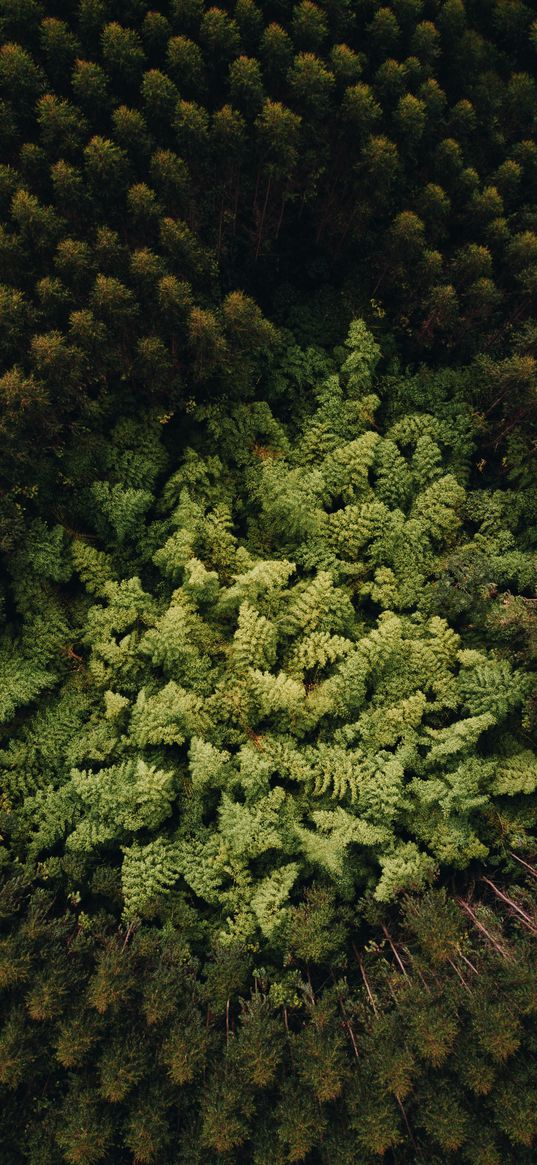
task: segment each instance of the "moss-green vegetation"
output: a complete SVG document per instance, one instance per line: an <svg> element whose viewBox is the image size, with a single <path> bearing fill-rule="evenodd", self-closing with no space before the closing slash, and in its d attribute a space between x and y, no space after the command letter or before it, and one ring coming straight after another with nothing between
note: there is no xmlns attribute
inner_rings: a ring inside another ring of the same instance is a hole
<svg viewBox="0 0 537 1165"><path fill-rule="evenodd" d="M535 139L537 25L531 5L515 0L307 0L211 5L193 0L5 0L0 11L0 975L0 1081L2 1165L463 1165L533 1165L537 1140L536 576L537 558L536 390L537 150Z"/></svg>

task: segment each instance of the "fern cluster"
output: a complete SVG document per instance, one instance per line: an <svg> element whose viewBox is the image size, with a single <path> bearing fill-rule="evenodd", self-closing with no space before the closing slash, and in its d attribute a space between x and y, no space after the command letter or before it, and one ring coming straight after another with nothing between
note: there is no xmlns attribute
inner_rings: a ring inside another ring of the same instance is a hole
<svg viewBox="0 0 537 1165"><path fill-rule="evenodd" d="M523 853L536 820L537 757L530 744L532 675L490 642L489 623L479 618L482 605L499 611L506 593L528 594L535 583L535 554L517 535L525 514L514 492L476 489L472 481L473 419L468 412L412 413L384 426L375 421L381 402L371 383L379 350L360 320L352 325L338 373L311 388L319 402L294 441L266 410L238 404L229 419L250 441L231 450L225 422L219 451L220 408L207 406L200 415L213 449L208 459L192 448L157 492L136 427L115 430L109 482L89 487L93 539L40 525L35 532L37 570L48 576L37 610L24 607L29 585L22 555L13 559L28 660L18 651L3 720L8 741L0 754L14 848L47 879L62 879L83 895L92 870L112 855L121 865L124 916L134 922L172 893L199 907L218 942L263 943L285 950L290 911L313 877L334 888L343 905L370 893L381 903L434 882L440 872L461 870L490 855L505 862L511 849ZM77 645L59 653L53 628L39 634L35 624L57 609L62 588L75 627L64 631ZM479 558L483 578L452 584L468 601L443 607L449 573ZM37 713L31 702L44 691Z"/></svg>

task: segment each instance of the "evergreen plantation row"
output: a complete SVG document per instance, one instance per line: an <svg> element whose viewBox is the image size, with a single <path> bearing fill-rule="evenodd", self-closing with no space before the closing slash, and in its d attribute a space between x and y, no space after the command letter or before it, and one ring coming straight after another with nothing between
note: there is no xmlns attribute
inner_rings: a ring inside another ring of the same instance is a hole
<svg viewBox="0 0 537 1165"><path fill-rule="evenodd" d="M469 1165L533 1165L537 1140L537 1045L536 360L537 23L532 7L515 0L310 0L208 5L201 0L3 0L0 10L0 556L0 1135L3 1165Z"/></svg>
<svg viewBox="0 0 537 1165"><path fill-rule="evenodd" d="M279 1165L305 1161L319 1165L363 1165L461 1162L468 1165L533 1165L536 1130L535 933L528 918L532 897L522 878L516 890L516 908L497 899L504 892L490 878L480 894L456 902L437 890L407 901L403 912L366 912L347 954L344 923L326 886L313 886L291 913L288 944L293 951L293 973L283 979L259 967L248 949L217 945L209 961L196 954L196 917L175 901L162 928L142 923L129 937L118 931L113 911L99 910L90 931L71 904L62 912L54 891L34 890L18 878L6 883L1 906L6 931L0 972L11 1003L1 1038L3 1160L41 1165L102 1161L114 1165L156 1161L184 1165ZM115 874L110 869L93 882L94 897L109 896ZM363 942L368 928L376 930L378 940Z"/></svg>

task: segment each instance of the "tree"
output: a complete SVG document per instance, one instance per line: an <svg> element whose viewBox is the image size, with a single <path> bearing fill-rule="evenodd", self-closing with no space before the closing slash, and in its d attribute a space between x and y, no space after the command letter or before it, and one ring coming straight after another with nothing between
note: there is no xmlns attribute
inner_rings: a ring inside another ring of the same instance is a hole
<svg viewBox="0 0 537 1165"><path fill-rule="evenodd" d="M191 164L198 170L204 166L208 145L208 138L209 118L206 110L194 102L179 100L176 107L174 122L179 147Z"/></svg>
<svg viewBox="0 0 537 1165"><path fill-rule="evenodd" d="M121 327L133 319L137 312L137 307L132 291L114 277L98 274L90 296L90 304L98 317L103 319L114 328Z"/></svg>
<svg viewBox="0 0 537 1165"><path fill-rule="evenodd" d="M84 209L87 209L87 200L85 196L84 185L81 171L63 161L58 161L51 169L51 179L54 195L55 204L62 215L66 220L75 222L79 221Z"/></svg>
<svg viewBox="0 0 537 1165"><path fill-rule="evenodd" d="M206 72L202 54L200 48L195 42L184 36L176 36L170 38L167 45L166 59L167 69L171 77L180 87L181 93L188 98L199 99L204 96L206 88Z"/></svg>
<svg viewBox="0 0 537 1165"><path fill-rule="evenodd" d="M170 150L156 150L150 158L149 172L152 182L167 213L171 213L183 210L188 205L191 186L189 171L183 159L177 154Z"/></svg>
<svg viewBox="0 0 537 1165"><path fill-rule="evenodd" d="M101 34L101 42L102 58L109 74L113 72L115 78L128 87L133 86L139 82L145 60L145 56L140 36L135 30L122 26L116 20L105 25Z"/></svg>
<svg viewBox="0 0 537 1165"><path fill-rule="evenodd" d="M327 25L325 16L321 8L310 0L302 0L293 7L291 23L291 33L296 50L307 52L314 52L321 47L327 35Z"/></svg>
<svg viewBox="0 0 537 1165"><path fill-rule="evenodd" d="M158 287L158 304L168 327L174 330L180 324L184 324L192 306L192 291L191 286L188 282L178 280L174 275L165 275L160 279Z"/></svg>
<svg viewBox="0 0 537 1165"><path fill-rule="evenodd" d="M335 44L330 51L330 63L331 69L339 85L344 88L355 83L360 79L363 69L363 60L361 55L355 52L347 45L343 43L341 44Z"/></svg>
<svg viewBox="0 0 537 1165"><path fill-rule="evenodd" d="M301 118L280 103L267 100L255 121L260 154L264 167L277 178L282 179L291 174L297 162L300 124Z"/></svg>
<svg viewBox="0 0 537 1165"><path fill-rule="evenodd" d="M106 205L112 202L117 206L118 199L124 193L128 177L129 169L128 157L125 151L110 139L94 136L90 140L84 150L84 162L86 178L91 190L92 196L96 202Z"/></svg>
<svg viewBox="0 0 537 1165"><path fill-rule="evenodd" d="M421 61L427 66L432 67L436 59L440 52L440 35L435 25L430 21L421 21L416 26L411 39L410 46L410 51Z"/></svg>
<svg viewBox="0 0 537 1165"><path fill-rule="evenodd" d="M400 30L396 15L389 7L379 7L376 12L367 30L372 48L373 55L380 58L389 57L396 52L400 36Z"/></svg>
<svg viewBox="0 0 537 1165"><path fill-rule="evenodd" d="M397 131L403 146L414 152L424 132L426 124L426 110L424 102L410 94L405 94L399 101L395 110L394 119Z"/></svg>
<svg viewBox="0 0 537 1165"><path fill-rule="evenodd" d="M178 274L197 281L210 280L214 270L214 262L211 252L200 244L197 238L184 221L174 219L166 216L160 223L160 239L161 247L168 256L172 264L178 268Z"/></svg>
<svg viewBox="0 0 537 1165"><path fill-rule="evenodd" d="M189 343L193 358L196 377L202 381L214 371L225 357L226 353L226 346L220 325L214 313L194 306L189 315L188 326Z"/></svg>
<svg viewBox="0 0 537 1165"><path fill-rule="evenodd" d="M88 126L85 118L81 117L79 110L68 101L58 99L51 94L47 94L40 99L37 104L37 121L41 140L48 155L53 158L60 157L77 157L84 137L87 133Z"/></svg>
<svg viewBox="0 0 537 1165"><path fill-rule="evenodd" d="M141 88L141 94L147 119L152 128L157 130L162 127L167 128L172 124L179 97L179 93L175 85L167 75L156 69L152 69L144 73Z"/></svg>
<svg viewBox="0 0 537 1165"><path fill-rule="evenodd" d="M341 107L341 117L348 126L352 134L356 134L358 141L363 142L367 135L371 133L381 116L381 108L374 98L371 88L363 82L346 88Z"/></svg>
<svg viewBox="0 0 537 1165"><path fill-rule="evenodd" d="M73 70L72 83L73 91L78 103L94 126L99 125L103 116L108 110L111 104L106 76L103 69L95 62L81 59L77 59Z"/></svg>
<svg viewBox="0 0 537 1165"><path fill-rule="evenodd" d="M210 7L205 12L201 20L199 36L202 44L206 50L209 62L216 71L223 65L227 65L240 52L240 36L239 29L234 19L230 18L224 10L217 7Z"/></svg>
<svg viewBox="0 0 537 1165"><path fill-rule="evenodd" d="M301 118L279 102L274 102L267 99L254 123L261 174L266 175L266 183L261 204L255 197L254 212L256 224L256 257L259 256L263 242L270 196L274 182L287 186L291 183L298 160L299 142ZM282 220L285 207L285 192L281 200L277 229ZM259 189L259 181L256 185L256 196Z"/></svg>
<svg viewBox="0 0 537 1165"><path fill-rule="evenodd" d="M235 105L245 113L253 117L259 113L265 99L260 63L256 59L243 56L239 56L230 64L229 77L230 96Z"/></svg>
<svg viewBox="0 0 537 1165"><path fill-rule="evenodd" d="M45 17L42 21L40 27L40 41L48 76L52 79L55 87L60 88L64 83L64 79L70 75L76 58L80 56L81 48L80 42L69 26L67 22L56 17Z"/></svg>
<svg viewBox="0 0 537 1165"><path fill-rule="evenodd" d="M237 0L235 7L234 16L240 31L242 49L247 53L255 53L258 49L264 26L262 13L253 0Z"/></svg>
<svg viewBox="0 0 537 1165"><path fill-rule="evenodd" d="M137 183L130 186L127 192L127 208L130 216L136 228L142 236L146 234L150 237L156 232L156 227L163 212L153 189L144 183Z"/></svg>
<svg viewBox="0 0 537 1165"><path fill-rule="evenodd" d="M45 88L45 78L43 72L34 61L32 57L20 44L8 42L2 45L0 49L0 90L10 96L16 92L20 103L19 107L23 117L28 117L31 113L34 103L38 96L42 94Z"/></svg>
<svg viewBox="0 0 537 1165"><path fill-rule="evenodd" d="M151 150L152 141L148 129L147 123L143 115L136 109L121 105L114 110L112 117L114 136L121 148L138 164L147 164L147 160Z"/></svg>
<svg viewBox="0 0 537 1165"><path fill-rule="evenodd" d="M141 27L141 36L148 61L157 66L162 62L167 44L172 32L171 26L165 15L161 12L149 10L145 13Z"/></svg>
<svg viewBox="0 0 537 1165"><path fill-rule="evenodd" d="M315 119L319 119L329 116L331 108L334 88L334 75L326 69L320 60L310 53L301 53L296 56L288 76L289 85L294 104L301 113L307 112Z"/></svg>
<svg viewBox="0 0 537 1165"><path fill-rule="evenodd" d="M62 227L62 221L54 211L52 207L41 204L37 198L26 190L20 188L13 196L11 203L11 215L20 235L21 240L37 252L48 250L60 238Z"/></svg>
<svg viewBox="0 0 537 1165"><path fill-rule="evenodd" d="M260 45L260 51L265 73L270 84L275 85L281 84L286 74L292 58L293 52L292 42L287 32L278 23L272 23L265 28Z"/></svg>
<svg viewBox="0 0 537 1165"><path fill-rule="evenodd" d="M443 188L435 183L428 183L421 192L417 208L421 217L425 223L428 237L433 241L437 242L445 237L448 226L448 222L451 210L451 201Z"/></svg>

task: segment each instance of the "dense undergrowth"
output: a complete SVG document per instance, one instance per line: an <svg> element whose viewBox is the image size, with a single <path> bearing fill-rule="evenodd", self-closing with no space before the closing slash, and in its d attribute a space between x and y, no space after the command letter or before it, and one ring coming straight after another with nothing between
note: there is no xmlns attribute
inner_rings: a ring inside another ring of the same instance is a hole
<svg viewBox="0 0 537 1165"><path fill-rule="evenodd" d="M0 991L0 1125L5 1165L287 1165L532 1164L537 1137L536 661L535 278L537 260L535 119L537 27L531 7L516 0L414 0L206 5L200 0L79 0L4 0L0 13L0 298L0 621Z"/></svg>

